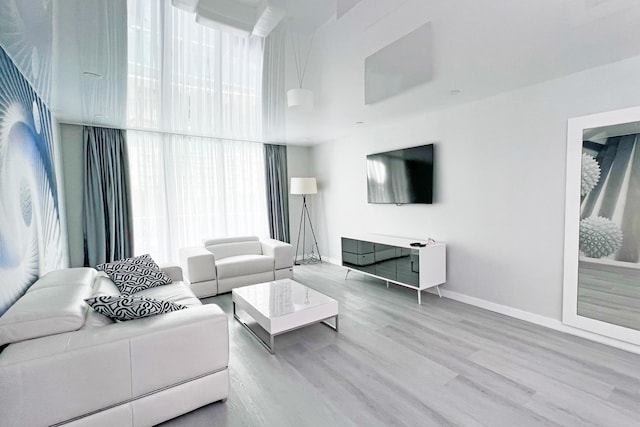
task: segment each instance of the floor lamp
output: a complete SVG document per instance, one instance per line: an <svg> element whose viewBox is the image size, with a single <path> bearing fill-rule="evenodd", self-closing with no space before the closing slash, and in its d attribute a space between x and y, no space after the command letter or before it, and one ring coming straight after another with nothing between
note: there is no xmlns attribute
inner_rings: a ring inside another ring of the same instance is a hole
<svg viewBox="0 0 640 427"><path fill-rule="evenodd" d="M307 195L317 194L317 186L316 179L312 177L307 177L303 178L299 177L291 177L290 194L303 196L303 202L300 220L296 250L294 261L295 265L300 265L301 263L313 263L322 261L315 234L309 213L306 200ZM305 249L306 227L306 222L308 222L313 238L313 243L309 259L305 262ZM300 239L302 234L303 245L302 248L303 256L301 262L297 261ZM317 250L317 257L314 251Z"/></svg>

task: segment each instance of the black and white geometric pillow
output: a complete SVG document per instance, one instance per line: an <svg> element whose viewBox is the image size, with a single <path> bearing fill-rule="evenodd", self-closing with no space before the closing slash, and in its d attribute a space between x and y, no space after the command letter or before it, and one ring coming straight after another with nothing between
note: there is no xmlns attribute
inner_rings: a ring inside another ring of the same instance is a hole
<svg viewBox="0 0 640 427"><path fill-rule="evenodd" d="M174 303L170 301L163 301L145 297L137 296L100 296L86 299L85 302L96 311L112 319L122 321L132 320L176 311L186 309L186 306Z"/></svg>
<svg viewBox="0 0 640 427"><path fill-rule="evenodd" d="M130 295L143 290L154 287L168 284L172 282L171 278L162 271L148 253L137 257L128 258L108 263L97 265L95 268L99 271L104 271L116 285L120 291L122 295Z"/></svg>

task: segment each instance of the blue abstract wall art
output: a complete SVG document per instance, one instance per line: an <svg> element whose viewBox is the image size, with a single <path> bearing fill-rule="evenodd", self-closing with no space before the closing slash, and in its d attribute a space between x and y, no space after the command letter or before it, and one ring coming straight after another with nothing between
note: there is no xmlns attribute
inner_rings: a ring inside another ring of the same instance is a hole
<svg viewBox="0 0 640 427"><path fill-rule="evenodd" d="M41 275L49 271L66 267L67 261L66 237L62 232L58 191L54 159L55 153L53 145L51 115L48 109L2 48L0 48L0 315L27 290L30 285Z"/></svg>

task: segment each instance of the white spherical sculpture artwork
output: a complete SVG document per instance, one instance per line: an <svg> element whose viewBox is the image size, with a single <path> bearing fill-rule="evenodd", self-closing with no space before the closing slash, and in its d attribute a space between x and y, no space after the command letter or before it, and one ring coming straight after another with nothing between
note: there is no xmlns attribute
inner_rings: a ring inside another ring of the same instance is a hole
<svg viewBox="0 0 640 427"><path fill-rule="evenodd" d="M581 188L581 196L585 196L589 194L597 184L600 178L601 171L600 166L594 157L583 152L582 159Z"/></svg>
<svg viewBox="0 0 640 427"><path fill-rule="evenodd" d="M579 241L580 250L588 257L595 258L600 258L610 256L619 250L622 246L623 234L619 227L614 222L607 218L601 217L592 217L581 220L579 234L580 234Z"/></svg>

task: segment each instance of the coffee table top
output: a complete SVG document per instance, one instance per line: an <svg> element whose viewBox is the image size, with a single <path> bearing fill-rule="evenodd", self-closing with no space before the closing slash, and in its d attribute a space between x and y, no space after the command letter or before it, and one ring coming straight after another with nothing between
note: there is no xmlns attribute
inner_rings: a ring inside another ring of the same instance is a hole
<svg viewBox="0 0 640 427"><path fill-rule="evenodd" d="M245 302L249 304L263 316L270 319L289 315L299 312L327 305L335 305L337 310L337 301L310 288L291 279L283 279L274 281L232 289L232 297L234 301L238 301L238 296Z"/></svg>
<svg viewBox="0 0 640 427"><path fill-rule="evenodd" d="M320 322L338 331L338 301L305 286L291 279L282 279L274 281L232 289L232 297L234 318L239 322L273 354L274 336ZM262 336L267 331L269 343ZM335 320L333 325L326 321L332 318Z"/></svg>

